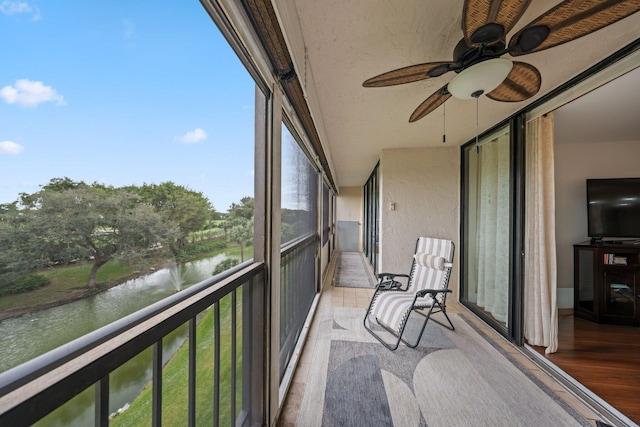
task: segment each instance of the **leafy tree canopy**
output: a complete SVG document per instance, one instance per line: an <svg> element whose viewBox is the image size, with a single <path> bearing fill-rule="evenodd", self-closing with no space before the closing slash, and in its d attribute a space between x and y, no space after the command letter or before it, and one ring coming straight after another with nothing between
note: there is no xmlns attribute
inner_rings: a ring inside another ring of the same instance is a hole
<svg viewBox="0 0 640 427"><path fill-rule="evenodd" d="M0 264L4 263L16 269L24 270L40 267L65 254L71 254L81 259L93 259L93 265L88 282L89 287L96 285L96 273L98 269L112 259L120 257L130 260L136 256L146 253L148 249L166 247L180 234L175 222L166 219L149 205L140 202L140 197L129 192L102 186L81 185L43 188L31 201L33 205L16 216L11 224L0 230L0 241L9 245L0 258Z"/></svg>
<svg viewBox="0 0 640 427"><path fill-rule="evenodd" d="M226 259L216 266L216 267L213 271L212 275L216 275L226 271L235 266L239 264L239 260L236 258L226 258Z"/></svg>
<svg viewBox="0 0 640 427"><path fill-rule="evenodd" d="M244 247L253 245L254 230L253 221L243 218L237 218L232 221L233 225L228 232L228 236L229 240L239 245L241 252L241 262L244 262Z"/></svg>
<svg viewBox="0 0 640 427"><path fill-rule="evenodd" d="M252 244L254 199L250 197L243 197L239 203L232 203L227 214L218 213L203 194L171 182L127 186L118 188L94 182L90 184L65 177L52 179L38 191L32 194L21 193L17 201L10 204L0 204L0 275L4 272L20 273L55 264L65 264L75 260L92 260L94 264L87 283L91 286L95 285L96 271L110 260L117 258L132 260L147 253L151 249L183 247L190 233L212 226L213 220L228 233L231 241L240 245L242 260L244 246Z"/></svg>
<svg viewBox="0 0 640 427"><path fill-rule="evenodd" d="M190 190L183 186L177 185L170 181L159 184L144 184L139 187L133 186L125 187L126 190L138 194L143 202L150 204L156 211L163 214L170 220L178 224L180 228L181 234L180 238L185 239L192 232L201 230L212 216L213 207L208 200L202 193Z"/></svg>
<svg viewBox="0 0 640 427"><path fill-rule="evenodd" d="M228 220L233 220L239 218L243 218L249 220L253 219L254 211L254 197L243 197L238 204L232 203L228 210Z"/></svg>
<svg viewBox="0 0 640 427"><path fill-rule="evenodd" d="M41 190L32 194L22 193L20 194L19 199L22 205L29 208L36 208L43 194L53 192L60 192L71 189L81 188L86 188L89 186L82 181L77 182L67 177L63 178L52 178L48 184L44 185L40 185Z"/></svg>

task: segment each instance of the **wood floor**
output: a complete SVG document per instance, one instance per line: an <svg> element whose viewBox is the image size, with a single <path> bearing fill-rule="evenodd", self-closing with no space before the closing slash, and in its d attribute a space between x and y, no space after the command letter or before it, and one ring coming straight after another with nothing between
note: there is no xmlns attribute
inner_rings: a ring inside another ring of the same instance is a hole
<svg viewBox="0 0 640 427"><path fill-rule="evenodd" d="M546 356L549 360L636 423L640 425L640 327L598 324L570 316L559 318L559 349L557 353ZM537 347L536 350L543 354L544 348Z"/></svg>

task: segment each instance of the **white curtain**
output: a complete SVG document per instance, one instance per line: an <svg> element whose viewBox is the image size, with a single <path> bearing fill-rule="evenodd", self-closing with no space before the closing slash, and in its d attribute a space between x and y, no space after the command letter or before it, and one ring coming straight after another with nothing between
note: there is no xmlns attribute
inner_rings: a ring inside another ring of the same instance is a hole
<svg viewBox="0 0 640 427"><path fill-rule="evenodd" d="M524 305L525 337L530 345L545 346L547 354L556 352L558 344L557 289L557 274L555 228L554 153L553 124L554 126L553 112L526 123L526 174L525 193L526 197L525 232L525 298Z"/></svg>
<svg viewBox="0 0 640 427"><path fill-rule="evenodd" d="M503 322L507 322L508 304L509 262L509 134L507 133L481 146L477 172L477 180L478 190L476 194L477 217L476 232L476 246L478 278L477 287L477 305L483 308L497 320Z"/></svg>

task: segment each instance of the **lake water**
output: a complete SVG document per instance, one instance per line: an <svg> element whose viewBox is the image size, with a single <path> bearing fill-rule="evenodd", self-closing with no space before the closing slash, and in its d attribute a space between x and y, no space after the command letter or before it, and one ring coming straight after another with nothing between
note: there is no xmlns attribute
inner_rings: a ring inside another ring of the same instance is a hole
<svg viewBox="0 0 640 427"><path fill-rule="evenodd" d="M133 279L91 297L56 307L0 321L0 372L7 370L156 302L176 292L177 285L184 289L211 277L216 266L230 256L224 253L211 258L181 264L179 280L176 281L175 270L163 269L148 275ZM133 399L147 383L151 375L150 352L144 352L110 375L111 391L110 397L112 406L116 409ZM46 426L84 426L93 424L93 415L92 388L73 400L61 410L53 414L57 417L47 417ZM168 359L186 339L186 327L163 340L163 358Z"/></svg>

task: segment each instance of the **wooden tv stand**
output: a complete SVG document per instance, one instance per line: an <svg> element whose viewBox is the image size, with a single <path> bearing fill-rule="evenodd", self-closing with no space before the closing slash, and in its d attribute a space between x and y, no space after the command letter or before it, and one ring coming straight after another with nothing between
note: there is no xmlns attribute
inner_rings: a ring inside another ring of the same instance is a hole
<svg viewBox="0 0 640 427"><path fill-rule="evenodd" d="M612 243L607 240L601 243L593 244L589 241L584 242L574 245L574 316L601 323L606 323L640 325L640 243L625 242L621 243Z"/></svg>

